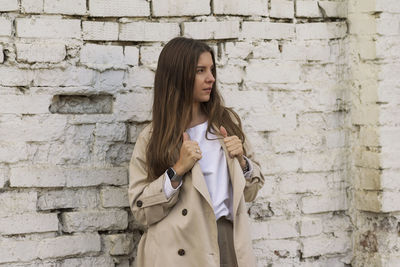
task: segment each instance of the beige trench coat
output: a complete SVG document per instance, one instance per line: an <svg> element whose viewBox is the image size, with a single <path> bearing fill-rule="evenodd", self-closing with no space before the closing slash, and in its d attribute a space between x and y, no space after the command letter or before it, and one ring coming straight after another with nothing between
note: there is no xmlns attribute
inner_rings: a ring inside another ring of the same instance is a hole
<svg viewBox="0 0 400 267"><path fill-rule="evenodd" d="M198 162L184 176L183 183L178 192L168 199L165 195L163 188L165 178L164 174L152 182L147 181L146 162L145 164L146 147L151 134L151 125L148 125L140 134L135 145L129 168L129 185L128 194L131 209L136 220L149 228L141 238L137 250L136 267L220 267L219 251L216 220L207 186L202 171ZM234 245L239 267L255 267L256 263L253 253L247 211L245 203L254 200L258 191L264 183L264 178L260 171L260 166L254 159L254 155L247 141L244 146L253 166L252 178L245 180L238 159L229 157L223 139L219 139L225 152L231 181L233 188L233 205Z"/></svg>

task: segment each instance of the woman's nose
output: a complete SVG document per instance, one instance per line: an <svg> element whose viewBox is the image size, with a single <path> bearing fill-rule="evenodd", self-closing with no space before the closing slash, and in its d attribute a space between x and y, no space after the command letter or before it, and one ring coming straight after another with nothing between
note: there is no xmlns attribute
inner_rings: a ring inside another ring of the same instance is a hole
<svg viewBox="0 0 400 267"><path fill-rule="evenodd" d="M207 82L215 82L215 79L212 73L209 73L208 77L207 75Z"/></svg>

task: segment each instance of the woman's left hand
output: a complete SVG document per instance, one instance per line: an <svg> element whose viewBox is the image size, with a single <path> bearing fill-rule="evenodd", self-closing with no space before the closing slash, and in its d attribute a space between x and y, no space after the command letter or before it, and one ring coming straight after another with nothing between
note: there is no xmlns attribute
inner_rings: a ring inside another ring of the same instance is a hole
<svg viewBox="0 0 400 267"><path fill-rule="evenodd" d="M220 132L224 138L224 142L230 157L232 158L236 156L239 161L240 165L242 169L246 167L246 162L243 156L244 151L243 150L243 146L241 141L236 135L230 136L228 136L228 134L226 130L223 126L220 126Z"/></svg>

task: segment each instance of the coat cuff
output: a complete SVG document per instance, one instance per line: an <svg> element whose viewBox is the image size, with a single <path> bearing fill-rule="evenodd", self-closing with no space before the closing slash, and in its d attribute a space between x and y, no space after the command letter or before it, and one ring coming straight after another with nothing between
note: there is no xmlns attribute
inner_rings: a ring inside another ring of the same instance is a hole
<svg viewBox="0 0 400 267"><path fill-rule="evenodd" d="M246 161L249 167L249 169L245 174L244 172L244 176L246 179L250 179L252 175L253 171L253 167L251 161L252 160L250 160L245 156L243 154L243 157Z"/></svg>
<svg viewBox="0 0 400 267"><path fill-rule="evenodd" d="M164 177L165 175L164 181L165 179L164 186L164 192L167 199L168 199L172 196L178 191L182 184L182 181L180 181L179 186L178 184L177 188L173 188L170 180L166 172L165 171Z"/></svg>

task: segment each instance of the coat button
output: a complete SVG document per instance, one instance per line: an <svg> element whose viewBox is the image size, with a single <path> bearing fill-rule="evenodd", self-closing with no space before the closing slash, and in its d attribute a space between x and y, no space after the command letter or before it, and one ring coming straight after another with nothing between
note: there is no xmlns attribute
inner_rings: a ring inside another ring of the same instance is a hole
<svg viewBox="0 0 400 267"><path fill-rule="evenodd" d="M186 216L188 212L187 209L183 209L182 211L182 215L185 216Z"/></svg>
<svg viewBox="0 0 400 267"><path fill-rule="evenodd" d="M184 256L185 254L185 250L184 249L180 249L179 248L178 253L180 256Z"/></svg>
<svg viewBox="0 0 400 267"><path fill-rule="evenodd" d="M141 200L138 200L136 203L137 207L142 207L143 203Z"/></svg>

